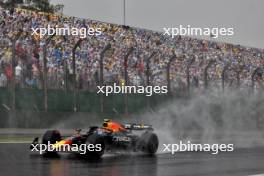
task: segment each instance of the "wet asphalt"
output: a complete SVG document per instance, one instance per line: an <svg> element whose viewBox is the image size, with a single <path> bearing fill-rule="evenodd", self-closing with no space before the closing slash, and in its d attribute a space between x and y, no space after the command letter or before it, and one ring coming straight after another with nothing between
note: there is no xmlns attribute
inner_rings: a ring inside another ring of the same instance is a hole
<svg viewBox="0 0 264 176"><path fill-rule="evenodd" d="M153 176L207 176L245 176L259 174L264 174L264 148L255 148L235 149L235 152L221 153L215 155L205 152L191 152L179 153L172 155L168 153L164 154L157 154L154 156L149 156L141 154L105 154L101 160L90 160L75 154L69 154L65 153L53 156L43 156L35 152L31 152L29 148L29 144L1 143L0 146L0 175L3 176L82 176Z"/></svg>

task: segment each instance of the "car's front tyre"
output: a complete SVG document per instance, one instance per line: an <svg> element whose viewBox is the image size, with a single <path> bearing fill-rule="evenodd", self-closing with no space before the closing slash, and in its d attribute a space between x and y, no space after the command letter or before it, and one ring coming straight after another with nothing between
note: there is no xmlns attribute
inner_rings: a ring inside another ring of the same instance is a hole
<svg viewBox="0 0 264 176"><path fill-rule="evenodd" d="M48 145L49 144L54 144L62 139L61 136L60 132L57 130L49 130L45 132L42 138L42 144ZM48 153L57 153L54 151L46 151L45 153L47 154Z"/></svg>

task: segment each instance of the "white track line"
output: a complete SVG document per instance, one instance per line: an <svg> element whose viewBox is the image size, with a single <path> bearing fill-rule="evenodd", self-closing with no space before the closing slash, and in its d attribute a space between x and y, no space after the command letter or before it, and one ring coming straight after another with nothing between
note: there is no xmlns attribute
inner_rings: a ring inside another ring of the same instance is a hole
<svg viewBox="0 0 264 176"><path fill-rule="evenodd" d="M264 172L263 174L261 174L249 175L247 176L264 176Z"/></svg>
<svg viewBox="0 0 264 176"><path fill-rule="evenodd" d="M11 142L5 141L7 142L0 142L0 144L28 144L32 142L26 141L21 141L17 142L9 141Z"/></svg>

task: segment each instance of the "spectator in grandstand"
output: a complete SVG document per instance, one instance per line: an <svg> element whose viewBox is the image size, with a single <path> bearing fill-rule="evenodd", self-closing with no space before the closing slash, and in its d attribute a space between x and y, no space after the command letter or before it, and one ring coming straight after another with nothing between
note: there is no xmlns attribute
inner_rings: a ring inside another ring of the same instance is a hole
<svg viewBox="0 0 264 176"><path fill-rule="evenodd" d="M184 90L187 86L187 79L186 75L187 65L193 57L194 61L190 67L191 85L200 89L204 87L204 70L210 60L215 60L214 64L208 69L208 78L214 87L221 87L221 79L223 68L229 63L228 77L227 81L232 82L237 79L236 72L240 72L240 85L246 87L250 85L251 75L255 69L259 67L263 68L264 63L263 59L264 51L260 49L251 48L235 45L185 37L178 36L173 39L156 32L135 28L130 28L94 21L62 16L57 16L46 14L23 10L18 10L12 13L4 9L0 9L0 68L7 80L10 80L12 75L11 65L11 49L10 36L15 34L16 30L22 29L23 33L20 37L16 44L16 56L15 75L19 83L25 86L43 88L43 47L46 39L31 35L31 28L44 27L50 25L82 27L82 26L101 27L103 32L101 36L87 37L76 50L76 76L78 87L85 90L94 88L99 82L99 68L100 53L108 42L111 44L111 50L105 54L104 63L104 81L106 84L119 83L124 81L124 69L127 69L130 84L137 85L146 85L146 72L147 61L153 52L155 52L154 56L150 60L151 84L166 85L166 77L167 65L172 54L176 54L177 58L171 65L171 72L172 86L174 90ZM71 36L58 37L57 35L50 43L47 47L47 64L49 88L66 88L68 80L73 74L72 49L78 38ZM125 65L124 61L124 56L130 47L134 48ZM14 29L12 24L18 24L16 28Z"/></svg>

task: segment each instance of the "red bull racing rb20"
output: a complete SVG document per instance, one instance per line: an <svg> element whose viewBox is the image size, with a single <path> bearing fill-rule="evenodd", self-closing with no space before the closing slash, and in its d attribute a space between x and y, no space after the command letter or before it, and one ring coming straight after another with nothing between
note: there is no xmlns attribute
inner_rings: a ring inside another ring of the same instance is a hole
<svg viewBox="0 0 264 176"><path fill-rule="evenodd" d="M101 158L105 152L112 153L122 151L137 152L141 152L152 155L156 153L159 145L159 141L157 136L154 132L153 128L149 125L139 124L122 124L106 119L101 127L96 126L92 126L86 133L81 133L81 129L76 129L74 134L71 136L67 136L63 137L58 130L50 130L46 131L42 137L42 143L38 143L38 138L35 138L30 147L32 151L32 149L40 150L44 151L43 153L49 154L53 153L54 154L60 152L73 152L83 154L88 157L95 158Z"/></svg>

